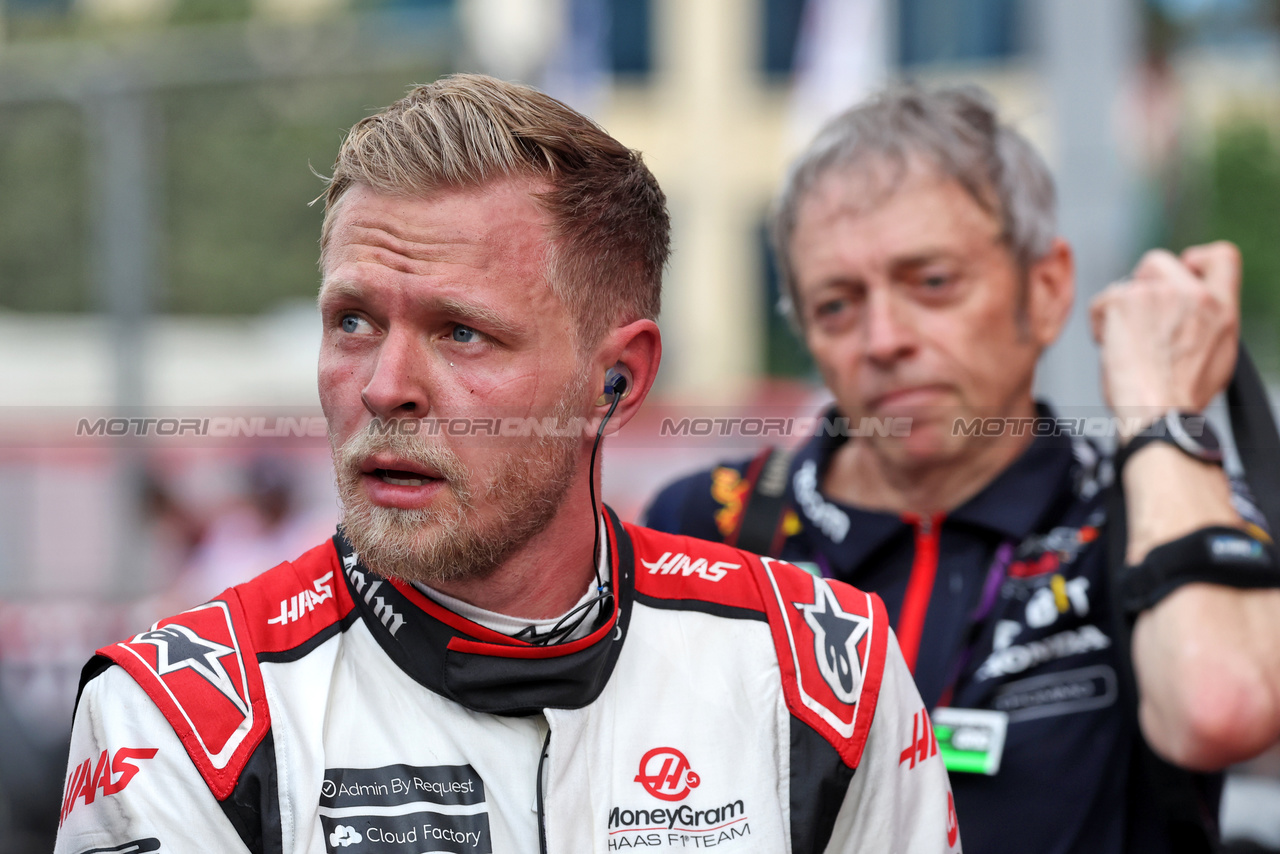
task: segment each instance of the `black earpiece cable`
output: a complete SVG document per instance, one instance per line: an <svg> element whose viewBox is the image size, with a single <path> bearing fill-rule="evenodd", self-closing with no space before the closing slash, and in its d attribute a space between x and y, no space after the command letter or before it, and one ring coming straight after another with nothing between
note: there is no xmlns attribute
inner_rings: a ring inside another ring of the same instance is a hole
<svg viewBox="0 0 1280 854"><path fill-rule="evenodd" d="M605 428L621 399L627 383L625 376L618 375L606 387L606 394L613 394L609 408L598 427L590 458L588 474L590 503L592 508L593 542L592 557L593 567L597 582L597 595L573 608L545 633L538 634L536 627L530 625L513 636L518 639L527 639L532 645L543 646L558 643L573 634L598 603L604 606L612 599L611 581L601 577L600 568L600 511L594 489L596 456L604 435Z"/></svg>

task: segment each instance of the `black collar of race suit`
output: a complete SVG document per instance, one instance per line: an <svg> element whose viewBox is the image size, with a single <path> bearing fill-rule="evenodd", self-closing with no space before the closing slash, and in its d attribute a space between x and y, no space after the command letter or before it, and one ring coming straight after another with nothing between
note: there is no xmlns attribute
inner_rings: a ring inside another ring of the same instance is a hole
<svg viewBox="0 0 1280 854"><path fill-rule="evenodd" d="M1078 461L1072 438L1066 430L1038 431L1031 444L1015 461L973 497L945 517L945 524L970 526L990 531L995 537L1020 541L1041 527L1060 503L1076 491L1071 479L1078 476ZM792 462L789 492L804 525L799 535L807 540L814 551L830 555L841 568L856 568L893 539L908 535L912 521L898 515L867 510L833 501L817 491L833 455L850 437L846 435L830 436L824 432L801 447ZM1037 415L1044 420L1057 421L1056 413L1046 403L1037 403ZM833 407L823 414L826 419L835 419L840 413Z"/></svg>
<svg viewBox="0 0 1280 854"><path fill-rule="evenodd" d="M475 712L514 716L534 714L548 708L582 708L595 700L608 682L628 630L634 589L634 551L630 540L615 514L605 506L615 604L587 637L558 645L537 646L498 634L448 611L409 584L384 578L362 565L340 529L333 539L343 566L346 583L361 619L393 662L421 685Z"/></svg>

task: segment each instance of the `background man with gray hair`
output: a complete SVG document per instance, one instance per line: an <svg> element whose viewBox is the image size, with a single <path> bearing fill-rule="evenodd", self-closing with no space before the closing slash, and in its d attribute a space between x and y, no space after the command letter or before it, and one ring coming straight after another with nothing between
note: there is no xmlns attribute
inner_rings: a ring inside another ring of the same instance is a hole
<svg viewBox="0 0 1280 854"><path fill-rule="evenodd" d="M1280 587L1280 578L1249 505L1233 493L1210 435L1186 430L1231 377L1237 346L1240 258L1228 243L1145 254L1129 282L1112 286L1091 307L1107 399L1121 426L1119 468L1128 516L1126 571L1146 596L1120 603L1109 590L1105 493L1112 466L1032 395L1035 365L1067 320L1073 297L1072 251L1055 232L1053 179L1026 139L1000 123L987 96L968 88L930 92L903 87L833 118L790 171L775 212L773 234L793 317L834 399L833 424L909 418L910 430L823 433L794 452L769 452L689 477L666 488L647 511L649 526L769 552L883 596L951 770L958 813L970 852L1091 852L1205 850L1214 834L1219 778L1203 775L1156 783L1151 777L1172 770L1144 756L1138 732L1161 756L1190 770L1213 771L1259 752L1280 737L1280 591L1232 589L1239 564L1255 583Z"/></svg>
<svg viewBox="0 0 1280 854"><path fill-rule="evenodd" d="M626 526L597 503L599 438L631 419L651 388L661 357L657 316L669 231L664 196L641 158L566 106L527 87L461 74L423 87L355 126L341 147L328 193L322 240L320 395L327 420L345 519L332 541L124 642L105 647L83 672L57 848L58 852L498 852L572 854L630 849L807 852L958 852L959 838L945 770L928 735L910 768L897 762L903 742L921 737L924 709L877 598L736 549Z"/></svg>

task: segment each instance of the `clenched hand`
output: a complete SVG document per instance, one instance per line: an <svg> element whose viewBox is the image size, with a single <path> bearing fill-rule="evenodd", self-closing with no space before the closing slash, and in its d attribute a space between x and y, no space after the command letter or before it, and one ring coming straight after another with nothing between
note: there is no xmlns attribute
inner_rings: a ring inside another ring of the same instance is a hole
<svg viewBox="0 0 1280 854"><path fill-rule="evenodd" d="M1101 347L1102 385L1109 406L1124 419L1140 416L1144 425L1172 409L1200 413L1230 380L1236 360L1239 323L1240 253L1233 244L1223 241L1187 248L1180 257L1162 249L1146 252L1129 279L1112 284L1095 298L1090 307L1092 334Z"/></svg>

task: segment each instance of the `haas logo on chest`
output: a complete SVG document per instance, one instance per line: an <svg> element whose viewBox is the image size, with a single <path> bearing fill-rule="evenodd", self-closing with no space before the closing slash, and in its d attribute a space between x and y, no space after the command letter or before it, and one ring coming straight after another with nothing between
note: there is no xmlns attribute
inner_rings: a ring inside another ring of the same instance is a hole
<svg viewBox="0 0 1280 854"><path fill-rule="evenodd" d="M653 748L645 753L640 762L639 773L635 778L653 796L663 800L672 801L682 800L701 782L698 774L692 770L687 759L679 750L668 747Z"/></svg>

